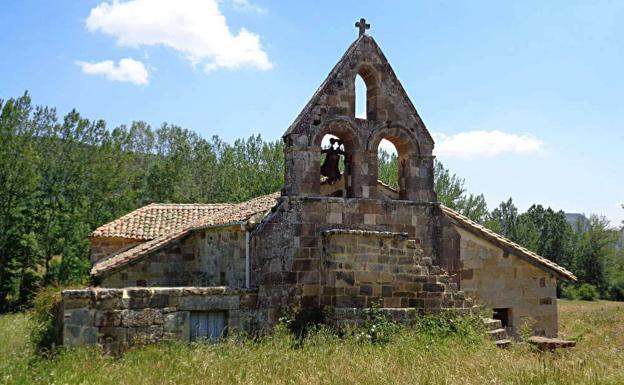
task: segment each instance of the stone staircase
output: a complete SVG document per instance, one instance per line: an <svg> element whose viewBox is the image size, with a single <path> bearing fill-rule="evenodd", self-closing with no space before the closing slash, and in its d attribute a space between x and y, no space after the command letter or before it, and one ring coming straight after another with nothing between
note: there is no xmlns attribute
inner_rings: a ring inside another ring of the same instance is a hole
<svg viewBox="0 0 624 385"><path fill-rule="evenodd" d="M502 348L506 348L510 346L512 342L507 333L506 329L504 329L500 320L488 318L484 318L483 320L486 327L486 333L488 338L493 341L496 346Z"/></svg>

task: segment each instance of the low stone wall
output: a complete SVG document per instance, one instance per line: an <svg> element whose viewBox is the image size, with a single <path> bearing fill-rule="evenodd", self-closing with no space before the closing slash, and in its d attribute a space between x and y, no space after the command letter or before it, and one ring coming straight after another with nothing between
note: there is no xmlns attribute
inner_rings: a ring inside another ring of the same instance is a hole
<svg viewBox="0 0 624 385"><path fill-rule="evenodd" d="M188 287L166 288L127 288L123 289L95 288L63 291L61 307L63 344L67 346L93 345L100 344L106 353L117 354L135 344L170 339L190 341L190 314L194 311L223 311L227 313L227 332L241 330L249 331L259 328L265 323L261 314L257 309L257 292L250 290L235 290L224 287Z"/></svg>

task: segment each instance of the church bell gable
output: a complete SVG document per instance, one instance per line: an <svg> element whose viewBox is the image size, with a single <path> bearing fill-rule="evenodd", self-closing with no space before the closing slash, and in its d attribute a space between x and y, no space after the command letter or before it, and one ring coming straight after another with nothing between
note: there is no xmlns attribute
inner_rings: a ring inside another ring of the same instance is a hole
<svg viewBox="0 0 624 385"><path fill-rule="evenodd" d="M283 191L283 195L322 195L322 184L339 182L342 187L341 196L348 198L380 198L382 193L378 189L377 157L379 144L383 138L393 143L397 150L398 161L399 199L426 202L437 200L433 191L433 140L380 48L373 38L361 32L360 36L348 49L284 135L286 170L286 181ZM357 76L361 77L366 85L366 120L356 116L356 93L355 80ZM325 135L331 135L338 142L330 146L322 142ZM337 156L341 156L340 175L336 176L338 166L334 164ZM326 158L321 164L321 153Z"/></svg>

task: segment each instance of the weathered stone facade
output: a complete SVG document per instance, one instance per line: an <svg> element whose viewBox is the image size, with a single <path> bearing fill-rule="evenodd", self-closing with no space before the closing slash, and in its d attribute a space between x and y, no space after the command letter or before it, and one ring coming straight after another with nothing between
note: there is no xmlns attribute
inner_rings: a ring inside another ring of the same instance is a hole
<svg viewBox="0 0 624 385"><path fill-rule="evenodd" d="M252 283L260 288L260 304L277 317L279 308L289 305L351 307L370 306L371 301L381 299L386 307L415 307L432 311L451 306L447 301L443 307L443 292L451 293L458 284L438 267L433 266L439 245L436 230L440 213L435 204L409 201L354 198L349 199L328 197L305 196L301 197L283 197L277 209L252 233L253 277ZM335 267L331 260L335 256L353 268L340 273L350 277L357 272L359 277L368 277L366 281L357 282L375 289L374 294L363 295L356 291L356 287L338 289L327 287L326 283ZM427 294L438 300L422 301L415 300L427 298L422 283L446 285L453 282L452 286ZM336 254L336 250L342 250L342 255ZM461 309L463 302L457 304Z"/></svg>
<svg viewBox="0 0 624 385"><path fill-rule="evenodd" d="M524 261L516 255L508 253L495 245L464 230L458 229L461 236L461 261L463 268L461 272L461 286L464 291L482 305L490 309L508 309L506 323L509 330L514 333L525 323L531 327L534 334L550 337L556 337L558 329L557 318L556 289L556 279L552 274Z"/></svg>
<svg viewBox="0 0 624 385"><path fill-rule="evenodd" d="M493 308L512 332L526 319L532 318L535 333L556 336L555 278L576 279L569 271L505 239L438 203L433 187L433 140L375 40L363 34L353 43L284 135L285 183L280 195L272 194L236 204L188 205L149 205L97 229L92 238L93 279L105 288L63 292L64 342L69 345L101 343L108 351L119 352L135 342L169 338L191 340L190 330L200 334L211 328L218 329L224 321L203 313L214 311L227 318L227 329L252 330L273 326L286 307L327 309L337 323L360 322L363 308L378 304L398 321L408 322L420 314L448 309L470 312L475 304ZM398 153L398 190L378 182L378 145L384 138L394 144ZM339 152L344 158L342 175L334 162L336 178L321 175L321 143L328 134L339 138ZM367 85L366 119L355 118L355 78L359 74Z"/></svg>
<svg viewBox="0 0 624 385"><path fill-rule="evenodd" d="M245 284L245 230L239 225L225 227L209 228L197 231L183 238L167 244L147 257L127 266L123 270L115 271L102 277L100 285L104 287L118 288L130 286L200 286L228 286L234 288L243 288Z"/></svg>
<svg viewBox="0 0 624 385"><path fill-rule="evenodd" d="M91 263L94 264L101 260L129 249L143 242L139 240L119 237L90 237L91 249L91 253L90 255Z"/></svg>

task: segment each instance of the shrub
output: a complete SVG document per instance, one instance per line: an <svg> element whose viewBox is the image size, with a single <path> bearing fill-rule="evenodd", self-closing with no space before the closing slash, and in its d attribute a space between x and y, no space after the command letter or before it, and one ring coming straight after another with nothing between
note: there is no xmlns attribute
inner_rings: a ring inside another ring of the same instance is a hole
<svg viewBox="0 0 624 385"><path fill-rule="evenodd" d="M572 300L575 300L579 298L577 298L577 294L576 287L573 285L562 285L561 288L561 298Z"/></svg>
<svg viewBox="0 0 624 385"><path fill-rule="evenodd" d="M290 308L283 311L283 315L279 320L280 324L284 325L295 338L297 345L301 345L304 339L312 332L318 330L320 326L325 324L325 313L319 308L304 308L300 309Z"/></svg>
<svg viewBox="0 0 624 385"><path fill-rule="evenodd" d="M387 314L383 312L378 304L373 304L371 307L364 310L365 320L363 327L355 333L357 341L363 341L374 344L385 344L389 342L395 334L397 334L400 328Z"/></svg>
<svg viewBox="0 0 624 385"><path fill-rule="evenodd" d="M55 321L57 316L62 316L59 314L59 307L61 300L60 292L65 288L56 286L49 286L41 288L34 297L32 309L30 313L31 322L30 323L30 339L40 352L44 352L52 350L61 343L61 330L56 328Z"/></svg>
<svg viewBox="0 0 624 385"><path fill-rule="evenodd" d="M593 301L599 299L600 295L599 290L593 285L588 283L584 283L578 286L572 285L567 285L562 287L562 297L567 299L576 300L580 300Z"/></svg>
<svg viewBox="0 0 624 385"><path fill-rule="evenodd" d="M470 314L466 315L462 315L455 311L450 310L435 314L430 314L420 317L415 320L414 327L417 332L429 335L438 338L445 338L455 336L467 342L477 342L481 340L485 332L485 324L480 316Z"/></svg>
<svg viewBox="0 0 624 385"><path fill-rule="evenodd" d="M584 283L579 286L577 290L578 298L582 300L593 301L599 299L600 294L598 290L594 285L586 283Z"/></svg>
<svg viewBox="0 0 624 385"><path fill-rule="evenodd" d="M621 277L616 279L610 284L609 291L609 298L616 301L624 301L624 277Z"/></svg>

